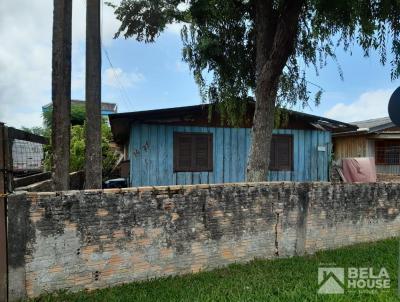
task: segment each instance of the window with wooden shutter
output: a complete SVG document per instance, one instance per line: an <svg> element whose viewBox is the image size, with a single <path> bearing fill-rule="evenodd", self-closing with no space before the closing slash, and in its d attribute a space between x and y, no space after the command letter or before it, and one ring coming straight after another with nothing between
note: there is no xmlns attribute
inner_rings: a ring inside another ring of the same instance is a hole
<svg viewBox="0 0 400 302"><path fill-rule="evenodd" d="M271 141L270 164L270 170L277 171L289 171L293 170L293 135L273 135Z"/></svg>
<svg viewBox="0 0 400 302"><path fill-rule="evenodd" d="M209 133L191 133L175 132L173 144L174 146L174 172L196 172L213 171L213 157L212 153L213 147L213 136Z"/></svg>

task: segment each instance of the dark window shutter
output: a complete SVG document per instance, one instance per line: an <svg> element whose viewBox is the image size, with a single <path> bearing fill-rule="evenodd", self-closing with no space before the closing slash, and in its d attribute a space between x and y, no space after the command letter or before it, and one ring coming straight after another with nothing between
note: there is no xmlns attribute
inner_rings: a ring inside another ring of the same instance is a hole
<svg viewBox="0 0 400 302"><path fill-rule="evenodd" d="M174 172L191 172L212 171L213 167L213 151L212 144L213 138L212 134L200 133L174 133Z"/></svg>
<svg viewBox="0 0 400 302"><path fill-rule="evenodd" d="M385 141L375 141L375 158L376 164L385 164Z"/></svg>
<svg viewBox="0 0 400 302"><path fill-rule="evenodd" d="M276 138L273 136L271 140L270 153L270 160L269 169L272 170L276 170L276 146L275 148L276 142Z"/></svg>
<svg viewBox="0 0 400 302"><path fill-rule="evenodd" d="M293 167L293 135L273 135L271 143L270 166L270 170L278 170L291 171Z"/></svg>
<svg viewBox="0 0 400 302"><path fill-rule="evenodd" d="M213 136L214 135L210 134L208 136L208 165L207 170L209 171L213 171Z"/></svg>
<svg viewBox="0 0 400 302"><path fill-rule="evenodd" d="M194 143L194 151L195 149L194 158L194 166L196 170L205 170L209 169L210 165L210 162L212 162L212 152L210 152L210 148L211 144L210 139L210 135L193 135Z"/></svg>
<svg viewBox="0 0 400 302"><path fill-rule="evenodd" d="M175 135L174 138L174 167L178 167L178 170L186 171L191 169L192 163L192 140L190 136L182 135Z"/></svg>

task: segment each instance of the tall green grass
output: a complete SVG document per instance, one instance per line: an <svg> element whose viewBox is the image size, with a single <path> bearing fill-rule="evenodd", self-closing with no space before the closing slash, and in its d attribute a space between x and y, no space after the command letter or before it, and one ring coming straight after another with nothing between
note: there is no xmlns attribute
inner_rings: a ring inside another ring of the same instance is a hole
<svg viewBox="0 0 400 302"><path fill-rule="evenodd" d="M400 301L397 295L398 256L399 244L397 238L373 243L361 244L330 251L319 252L315 255L285 259L267 260L255 260L247 264L236 264L216 270L183 276L171 277L135 283L89 292L68 293L64 292L43 296L31 301L138 301L142 302L151 301L278 301L371 301ZM391 289L365 293L361 291L346 292L338 295L325 295L317 294L318 285L317 280L318 267L328 264L333 264L340 267L373 267L377 269L385 266L391 278Z"/></svg>

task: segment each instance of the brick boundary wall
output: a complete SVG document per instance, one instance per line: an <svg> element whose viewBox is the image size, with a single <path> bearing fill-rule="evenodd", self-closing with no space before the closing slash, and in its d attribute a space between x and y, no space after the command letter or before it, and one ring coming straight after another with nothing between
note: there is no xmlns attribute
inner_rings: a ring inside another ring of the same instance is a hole
<svg viewBox="0 0 400 302"><path fill-rule="evenodd" d="M36 297L42 293L63 289L74 291L96 289L149 278L208 270L235 262L246 262L256 257L272 259L313 253L317 251L396 236L400 234L400 184L379 183L364 184L298 183L289 182L279 183L264 183L131 188L122 190L70 191L59 193L40 193L24 192L11 195L8 200L9 293L11 300L27 297Z"/></svg>

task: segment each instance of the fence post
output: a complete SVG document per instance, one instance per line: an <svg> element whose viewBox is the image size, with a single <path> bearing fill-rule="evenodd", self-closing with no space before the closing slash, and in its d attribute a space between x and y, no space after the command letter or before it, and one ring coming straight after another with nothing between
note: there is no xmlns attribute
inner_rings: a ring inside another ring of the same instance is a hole
<svg viewBox="0 0 400 302"><path fill-rule="evenodd" d="M9 193L14 191L14 174L13 159L13 155L12 150L14 139L10 134L10 128L5 126L4 127L4 158L6 170L6 193L8 192Z"/></svg>
<svg viewBox="0 0 400 302"><path fill-rule="evenodd" d="M7 230L6 205L7 199L6 194L9 188L9 176L8 171L10 167L7 159L10 158L9 149L9 143L7 133L7 129L2 122L0 125L0 301L8 301L8 293L7 274L8 270L7 265Z"/></svg>

